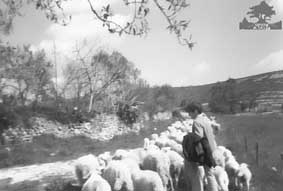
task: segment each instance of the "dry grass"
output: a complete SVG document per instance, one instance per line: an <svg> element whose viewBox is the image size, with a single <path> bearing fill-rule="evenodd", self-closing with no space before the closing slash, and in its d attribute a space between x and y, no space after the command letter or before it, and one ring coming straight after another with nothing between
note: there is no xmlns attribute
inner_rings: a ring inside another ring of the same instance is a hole
<svg viewBox="0 0 283 191"><path fill-rule="evenodd" d="M280 153L283 152L283 114L274 114L248 115L220 115L216 117L224 129L217 137L219 144L224 145L230 148L236 156L239 162L245 162L249 164L253 175L252 184L254 185L252 190L259 191L281 191L283 187L283 177L278 172L274 172L271 168L274 166L281 170L282 170L283 162L280 158ZM257 142L259 146L259 164L256 163L256 155L255 146ZM247 153L245 150L245 137L247 138L248 148Z"/></svg>

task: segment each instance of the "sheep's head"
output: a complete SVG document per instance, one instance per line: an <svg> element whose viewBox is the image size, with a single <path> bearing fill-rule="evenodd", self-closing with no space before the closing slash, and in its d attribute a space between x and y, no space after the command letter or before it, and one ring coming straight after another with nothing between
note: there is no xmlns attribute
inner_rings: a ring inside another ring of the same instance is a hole
<svg viewBox="0 0 283 191"><path fill-rule="evenodd" d="M165 152L165 153L171 150L171 148L169 147L163 147L161 150Z"/></svg>
<svg viewBox="0 0 283 191"><path fill-rule="evenodd" d="M116 151L113 156L112 159L116 160L120 160L126 157L127 155L128 157L129 152L125 150L119 149L117 150Z"/></svg>
<svg viewBox="0 0 283 191"><path fill-rule="evenodd" d="M236 174L238 178L239 176L239 178L244 176L244 175L243 171L239 169L239 171L238 169Z"/></svg>
<svg viewBox="0 0 283 191"><path fill-rule="evenodd" d="M144 149L148 149L149 145L149 139L148 138L144 138L144 147L143 145Z"/></svg>
<svg viewBox="0 0 283 191"><path fill-rule="evenodd" d="M156 134L152 134L151 137L152 140L157 140L158 139L158 135Z"/></svg>

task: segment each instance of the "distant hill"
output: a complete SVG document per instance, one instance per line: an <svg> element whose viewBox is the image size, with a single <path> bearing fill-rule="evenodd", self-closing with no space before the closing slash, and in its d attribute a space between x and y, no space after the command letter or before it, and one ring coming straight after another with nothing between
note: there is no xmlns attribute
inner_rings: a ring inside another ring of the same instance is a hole
<svg viewBox="0 0 283 191"><path fill-rule="evenodd" d="M256 96L256 102L274 103L278 103L283 104L283 70L277 71L250 76L242 78L235 79L237 84L236 86L236 90L239 94L241 100L245 100L251 98L249 97ZM179 87L174 87L174 89L178 95L179 99L192 99L200 102L205 103L209 101L210 89L216 84L214 83L210 84L197 86Z"/></svg>

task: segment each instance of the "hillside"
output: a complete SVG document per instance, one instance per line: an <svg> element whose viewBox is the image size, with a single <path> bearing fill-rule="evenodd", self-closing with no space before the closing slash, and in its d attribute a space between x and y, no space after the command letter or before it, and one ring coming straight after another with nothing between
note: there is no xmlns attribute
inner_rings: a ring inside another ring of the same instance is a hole
<svg viewBox="0 0 283 191"><path fill-rule="evenodd" d="M240 78L236 79L236 90L239 94L242 100L248 99L252 96L256 96L256 102L263 103L261 102L270 103L283 103L283 70L279 71L271 72L257 75ZM202 102L208 102L209 98L209 94L211 87L216 84L215 83L204 85L199 86L177 87L174 88L179 98L184 98L196 100Z"/></svg>

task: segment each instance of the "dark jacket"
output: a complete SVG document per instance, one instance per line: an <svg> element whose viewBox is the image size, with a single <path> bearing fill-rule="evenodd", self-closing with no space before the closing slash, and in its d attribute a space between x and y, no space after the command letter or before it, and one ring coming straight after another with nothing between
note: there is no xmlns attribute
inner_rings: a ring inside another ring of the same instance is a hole
<svg viewBox="0 0 283 191"><path fill-rule="evenodd" d="M212 155L213 150L215 147L215 142L213 132L211 136L210 129L209 130L210 125L203 116L199 116L194 122L193 127L193 132L189 133L185 136L184 136L182 144L183 148L183 153L186 160L190 161L197 162L201 165L206 165L210 167L214 166L216 165ZM206 135L208 134L209 136Z"/></svg>

